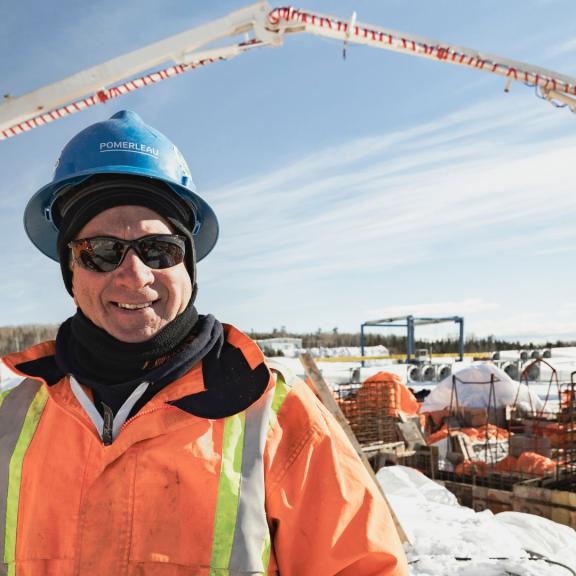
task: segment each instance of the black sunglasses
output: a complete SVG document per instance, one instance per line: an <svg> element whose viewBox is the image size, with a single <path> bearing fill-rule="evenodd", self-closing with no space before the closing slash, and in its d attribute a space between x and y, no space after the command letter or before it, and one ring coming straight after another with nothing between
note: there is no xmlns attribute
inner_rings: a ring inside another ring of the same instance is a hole
<svg viewBox="0 0 576 576"><path fill-rule="evenodd" d="M72 251L74 260L83 268L96 272L111 272L120 266L129 249L133 249L144 264L153 269L163 269L171 267L183 262L185 254L185 238L177 235L151 235L132 240L125 240L113 237L96 237L73 240L67 245Z"/></svg>

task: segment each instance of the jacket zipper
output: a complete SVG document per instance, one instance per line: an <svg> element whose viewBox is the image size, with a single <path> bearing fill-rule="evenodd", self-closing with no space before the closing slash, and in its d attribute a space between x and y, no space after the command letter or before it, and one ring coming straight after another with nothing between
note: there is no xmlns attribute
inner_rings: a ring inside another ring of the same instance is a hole
<svg viewBox="0 0 576 576"><path fill-rule="evenodd" d="M125 429L129 425L137 419L157 411L170 408L170 406L166 405L157 406L146 410L142 410L130 418L126 421L124 423L121 427L119 433Z"/></svg>
<svg viewBox="0 0 576 576"><path fill-rule="evenodd" d="M105 446L109 446L113 441L113 425L114 415L112 409L102 402L101 404L103 408L103 420L102 441Z"/></svg>

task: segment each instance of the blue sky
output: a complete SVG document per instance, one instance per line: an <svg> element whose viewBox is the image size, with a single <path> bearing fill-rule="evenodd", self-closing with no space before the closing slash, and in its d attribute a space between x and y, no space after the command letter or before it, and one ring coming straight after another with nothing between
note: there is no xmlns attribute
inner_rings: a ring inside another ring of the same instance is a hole
<svg viewBox="0 0 576 576"><path fill-rule="evenodd" d="M20 224L28 197L49 180L59 151L77 131L128 107L173 139L189 162L199 192L211 203L219 217L222 232L216 249L199 266L199 310L250 331L283 326L290 330L358 330L362 321L404 314L432 316L463 315L467 334L538 340L576 337L576 276L572 262L576 252L574 161L576 116L537 99L533 90L517 84L506 94L502 77L366 47L350 46L344 62L341 43L306 35L288 38L282 48L258 50L181 76L0 143L0 255L5 266L0 287L0 325L60 322L75 311L60 278L59 267L34 249ZM148 1L38 2L0 0L0 90L15 96L243 7L245 2ZM358 20L496 54L576 76L576 4L571 0L446 1L385 0L312 0L295 6L348 19L355 9ZM456 333L450 326L420 332L430 337Z"/></svg>

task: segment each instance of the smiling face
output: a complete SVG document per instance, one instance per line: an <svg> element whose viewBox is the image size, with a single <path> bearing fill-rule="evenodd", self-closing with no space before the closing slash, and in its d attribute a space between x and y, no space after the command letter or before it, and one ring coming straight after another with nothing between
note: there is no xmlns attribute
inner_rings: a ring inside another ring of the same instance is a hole
<svg viewBox="0 0 576 576"><path fill-rule="evenodd" d="M95 324L120 341L134 343L143 342L151 338L186 308L192 295L192 283L184 262L170 268L155 270L145 265L133 250L129 250L120 266L111 272L102 273L87 270L72 262L74 300L83 313ZM77 238L86 238L98 236L108 236L130 240L153 234L173 234L169 224L156 212L142 206L119 206L103 211L87 223L78 233Z"/></svg>

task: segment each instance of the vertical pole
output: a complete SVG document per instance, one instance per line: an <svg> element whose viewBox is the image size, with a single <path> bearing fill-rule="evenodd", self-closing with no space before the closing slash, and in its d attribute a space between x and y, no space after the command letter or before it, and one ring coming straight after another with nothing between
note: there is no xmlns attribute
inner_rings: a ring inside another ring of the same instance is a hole
<svg viewBox="0 0 576 576"><path fill-rule="evenodd" d="M361 362L361 366L364 367L365 365L364 357L365 353L365 344L364 329L365 323L361 324L360 340L361 354L362 358Z"/></svg>
<svg viewBox="0 0 576 576"><path fill-rule="evenodd" d="M410 362L414 349L414 333L413 316L406 316L407 328L407 362Z"/></svg>
<svg viewBox="0 0 576 576"><path fill-rule="evenodd" d="M464 318L460 316L458 320L459 324L460 331L459 342L459 353L460 361L463 361L464 357Z"/></svg>

